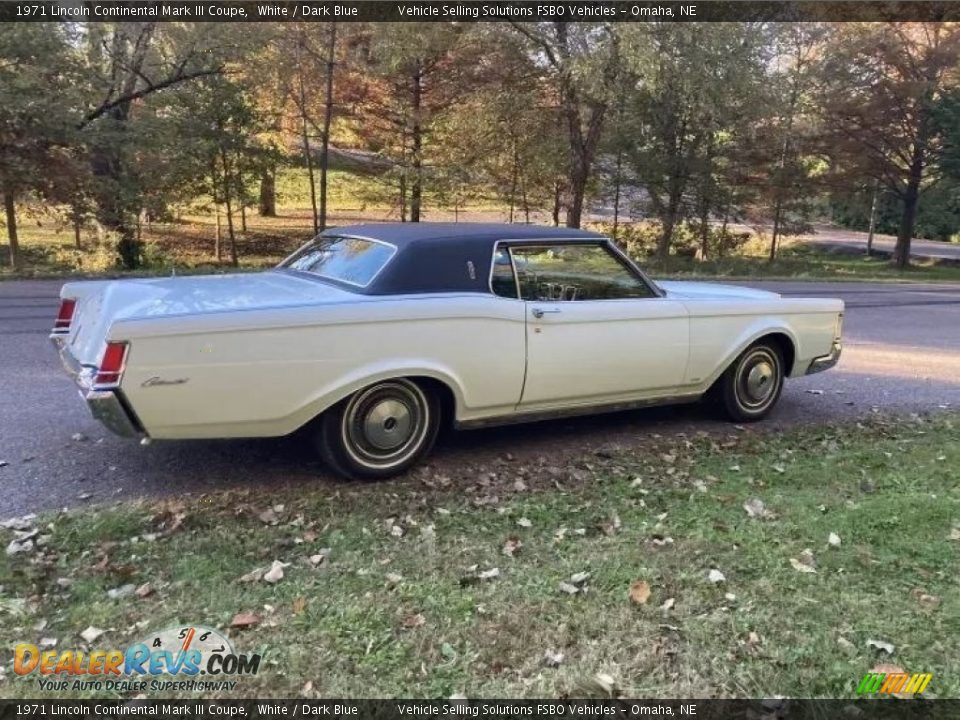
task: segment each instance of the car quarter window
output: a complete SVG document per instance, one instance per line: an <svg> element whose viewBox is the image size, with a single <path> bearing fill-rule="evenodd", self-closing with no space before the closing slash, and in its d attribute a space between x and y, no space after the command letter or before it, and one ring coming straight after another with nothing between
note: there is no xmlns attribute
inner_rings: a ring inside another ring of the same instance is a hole
<svg viewBox="0 0 960 720"><path fill-rule="evenodd" d="M533 301L575 301L654 297L655 293L613 254L604 244L559 244L555 245L512 247L513 264L516 269L521 299Z"/></svg>
<svg viewBox="0 0 960 720"><path fill-rule="evenodd" d="M518 297L517 285L509 252L506 248L500 247L495 251L491 277L491 289L498 296L514 299Z"/></svg>

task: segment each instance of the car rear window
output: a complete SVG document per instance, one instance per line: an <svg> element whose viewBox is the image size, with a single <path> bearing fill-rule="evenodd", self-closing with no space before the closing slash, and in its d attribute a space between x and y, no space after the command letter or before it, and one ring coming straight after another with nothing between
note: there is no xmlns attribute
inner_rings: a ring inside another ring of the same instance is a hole
<svg viewBox="0 0 960 720"><path fill-rule="evenodd" d="M320 277L365 288L383 268L396 252L396 248L390 244L364 239L348 237L326 236L316 238L281 263L278 267L311 273Z"/></svg>

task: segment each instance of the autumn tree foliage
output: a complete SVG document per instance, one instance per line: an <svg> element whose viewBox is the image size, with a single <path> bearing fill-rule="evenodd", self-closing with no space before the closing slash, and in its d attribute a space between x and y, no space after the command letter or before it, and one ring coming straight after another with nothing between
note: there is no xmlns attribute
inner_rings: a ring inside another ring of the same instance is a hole
<svg viewBox="0 0 960 720"><path fill-rule="evenodd" d="M935 110L945 95L960 83L960 23L926 23L851 24L834 27L822 55L818 71L823 85L820 101L823 113L823 129L831 158L843 166L847 174L873 178L901 201L902 207L894 259L901 268L907 264L921 195L938 182L941 176L945 128L935 121Z"/></svg>
<svg viewBox="0 0 960 720"><path fill-rule="evenodd" d="M905 265L917 227L945 238L960 230L960 209L950 210L959 180L960 27L955 23L718 23L436 22L372 23L300 22L247 25L137 22L37 23L0 27L0 180L10 261L21 266L16 217L26 204L47 203L65 209L79 241L82 222L94 217L115 244L120 265L131 269L141 263L140 222L170 216L170 208L195 201L225 219L229 259L235 263L248 206L276 215L276 177L284 167L303 167L309 180L311 225L317 232L330 224L327 177L336 166L367 175L369 198L403 221L427 220L435 208L455 213L471 202L500 207L511 222L545 220L576 227L612 206L616 223L642 215L658 223L654 252L662 259L678 251L678 233L701 259L715 254L715 229L740 220L768 235L771 260L785 236L798 232L817 214L872 193L883 222L897 215L897 263Z"/></svg>

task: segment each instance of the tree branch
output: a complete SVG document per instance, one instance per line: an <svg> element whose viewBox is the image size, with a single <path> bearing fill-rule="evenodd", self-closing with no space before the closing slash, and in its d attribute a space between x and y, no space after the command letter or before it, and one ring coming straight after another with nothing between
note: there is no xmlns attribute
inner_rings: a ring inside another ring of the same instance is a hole
<svg viewBox="0 0 960 720"><path fill-rule="evenodd" d="M153 93L183 82L198 78L221 74L225 73L225 69L221 66L216 68L200 70L188 73L179 72L160 82L148 84L142 88L102 103L95 109L87 114L77 126L77 130L82 130L88 125L114 108L126 103L142 98Z"/></svg>

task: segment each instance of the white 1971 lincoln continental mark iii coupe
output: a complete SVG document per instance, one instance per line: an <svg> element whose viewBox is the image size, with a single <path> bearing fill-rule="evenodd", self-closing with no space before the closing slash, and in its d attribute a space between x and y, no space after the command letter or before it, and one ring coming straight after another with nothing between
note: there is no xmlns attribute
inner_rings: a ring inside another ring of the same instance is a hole
<svg viewBox="0 0 960 720"><path fill-rule="evenodd" d="M795 299L753 289L692 282L653 282L606 237L576 229L492 224L378 224L329 229L267 273L67 283L51 338L95 417L118 435L156 439L278 437L305 428L330 468L346 477L381 478L403 472L429 452L442 422L465 428L711 398L736 422L756 421L767 415L780 396L784 379L826 370L839 360L843 302L836 299Z"/></svg>

